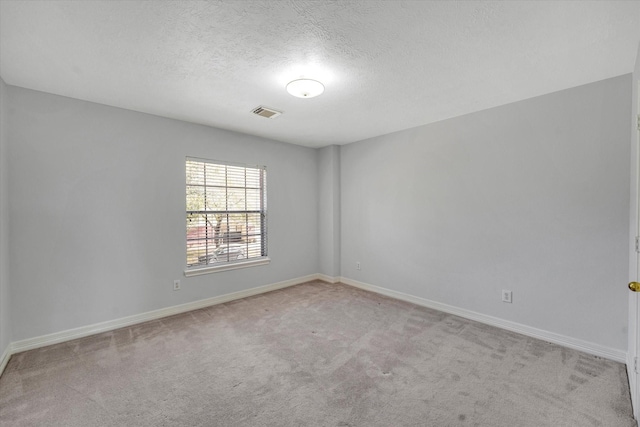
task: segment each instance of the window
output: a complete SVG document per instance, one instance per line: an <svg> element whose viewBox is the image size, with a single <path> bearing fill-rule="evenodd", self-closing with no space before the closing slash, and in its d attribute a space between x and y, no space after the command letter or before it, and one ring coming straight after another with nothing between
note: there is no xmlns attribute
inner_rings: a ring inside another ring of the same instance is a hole
<svg viewBox="0 0 640 427"><path fill-rule="evenodd" d="M261 166L248 166L191 158L186 158L186 254L187 268L185 275L203 274L208 272L268 263L267 252L266 187L266 168Z"/></svg>

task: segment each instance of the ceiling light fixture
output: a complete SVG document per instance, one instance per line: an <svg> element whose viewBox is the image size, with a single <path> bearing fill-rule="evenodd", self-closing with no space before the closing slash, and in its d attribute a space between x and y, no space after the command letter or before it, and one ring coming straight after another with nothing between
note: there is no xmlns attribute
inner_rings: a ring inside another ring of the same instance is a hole
<svg viewBox="0 0 640 427"><path fill-rule="evenodd" d="M311 98L319 95L324 92L324 85L318 81L309 79L299 79L289 82L286 87L288 92L292 95L301 98Z"/></svg>

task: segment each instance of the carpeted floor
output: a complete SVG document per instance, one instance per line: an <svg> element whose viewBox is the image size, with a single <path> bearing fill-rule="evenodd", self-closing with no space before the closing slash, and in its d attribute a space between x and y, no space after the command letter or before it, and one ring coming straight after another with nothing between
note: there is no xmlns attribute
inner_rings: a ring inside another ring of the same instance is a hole
<svg viewBox="0 0 640 427"><path fill-rule="evenodd" d="M453 316L342 285L312 282L277 291L12 356L0 382L0 424L4 426L487 426L600 426L611 427L634 426L624 365Z"/></svg>

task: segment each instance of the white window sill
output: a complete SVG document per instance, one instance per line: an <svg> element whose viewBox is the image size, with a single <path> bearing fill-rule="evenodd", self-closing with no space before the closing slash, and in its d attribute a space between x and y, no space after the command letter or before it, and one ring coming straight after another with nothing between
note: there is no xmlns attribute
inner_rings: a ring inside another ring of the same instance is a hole
<svg viewBox="0 0 640 427"><path fill-rule="evenodd" d="M266 257L261 258L252 260L238 262L219 264L221 265L209 265L205 267L196 268L184 270L185 277L189 277L225 271L244 268L252 267L261 265L265 265L270 263L270 258Z"/></svg>

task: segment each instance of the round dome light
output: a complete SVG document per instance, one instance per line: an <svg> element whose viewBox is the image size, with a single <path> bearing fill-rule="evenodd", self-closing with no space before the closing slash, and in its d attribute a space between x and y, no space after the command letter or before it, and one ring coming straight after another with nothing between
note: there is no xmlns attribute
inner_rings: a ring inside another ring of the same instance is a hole
<svg viewBox="0 0 640 427"><path fill-rule="evenodd" d="M319 95L324 92L324 85L318 81L309 79L298 79L290 82L286 87L287 91L292 95L301 98L311 98Z"/></svg>

